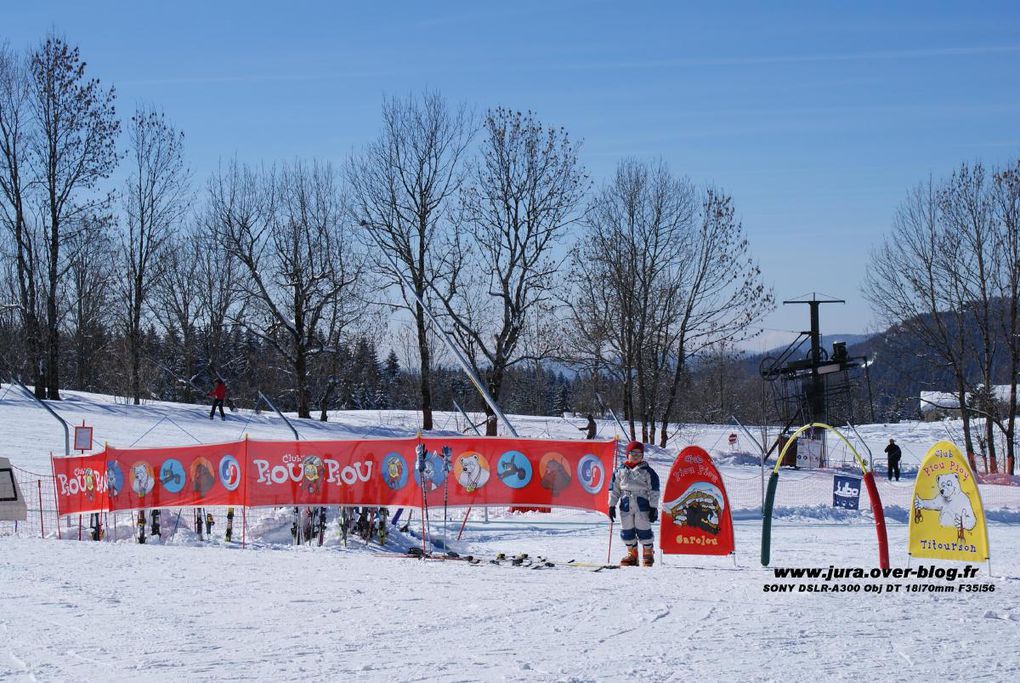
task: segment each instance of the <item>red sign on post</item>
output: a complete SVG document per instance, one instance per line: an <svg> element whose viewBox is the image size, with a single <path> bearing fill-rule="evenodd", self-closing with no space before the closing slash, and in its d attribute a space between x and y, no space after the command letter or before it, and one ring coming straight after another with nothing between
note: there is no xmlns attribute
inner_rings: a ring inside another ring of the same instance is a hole
<svg viewBox="0 0 1020 683"><path fill-rule="evenodd" d="M727 555L734 551L734 539L731 512L723 481L707 452L698 446L688 446L680 452L670 471L663 497L663 511L661 522L660 544L663 554Z"/></svg>

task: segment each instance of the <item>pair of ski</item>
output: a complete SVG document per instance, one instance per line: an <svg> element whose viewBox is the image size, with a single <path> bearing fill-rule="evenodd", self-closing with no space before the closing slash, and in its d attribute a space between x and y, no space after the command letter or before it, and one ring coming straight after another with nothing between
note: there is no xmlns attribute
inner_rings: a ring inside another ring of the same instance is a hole
<svg viewBox="0 0 1020 683"><path fill-rule="evenodd" d="M499 566L504 565L538 570L565 567L587 569L597 572L609 569L617 569L618 565L604 565L579 562L572 560L565 563L559 564L540 556L533 558L526 553L522 553L511 557L503 553L499 553L493 558L488 560L487 564ZM473 565L483 564L483 560L472 555L460 555L452 550L442 554L426 554L416 546L411 546L404 556L412 559L450 561L463 561Z"/></svg>
<svg viewBox="0 0 1020 683"><path fill-rule="evenodd" d="M298 507L293 507L294 514L291 527L292 543L297 546L303 544L310 545L315 538L319 546L323 546L325 530L327 522L327 509L323 507L308 507L303 511Z"/></svg>
<svg viewBox="0 0 1020 683"><path fill-rule="evenodd" d="M346 507L341 507L338 517L341 538L344 548L348 547L348 539L352 531L360 535L366 544L375 539L380 546L385 546L388 538L388 522L389 510L385 507L380 507L373 509L364 507L359 510L356 518L352 508Z"/></svg>
<svg viewBox="0 0 1020 683"><path fill-rule="evenodd" d="M147 523L145 510L139 510L137 517L137 527L138 529L137 540L139 544L146 544L146 523ZM150 538L157 538L161 539L161 531L160 516L161 512L158 508L150 511L151 521L151 533Z"/></svg>

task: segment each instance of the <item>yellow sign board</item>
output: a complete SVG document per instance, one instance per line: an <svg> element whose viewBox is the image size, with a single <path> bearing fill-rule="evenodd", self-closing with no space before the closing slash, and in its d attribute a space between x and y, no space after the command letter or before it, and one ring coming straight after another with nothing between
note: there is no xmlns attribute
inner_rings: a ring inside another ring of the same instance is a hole
<svg viewBox="0 0 1020 683"><path fill-rule="evenodd" d="M922 461L914 487L909 527L908 553L914 557L934 558L970 562L985 561L989 556L985 515L975 477L959 449L952 442L940 441L930 449Z"/></svg>

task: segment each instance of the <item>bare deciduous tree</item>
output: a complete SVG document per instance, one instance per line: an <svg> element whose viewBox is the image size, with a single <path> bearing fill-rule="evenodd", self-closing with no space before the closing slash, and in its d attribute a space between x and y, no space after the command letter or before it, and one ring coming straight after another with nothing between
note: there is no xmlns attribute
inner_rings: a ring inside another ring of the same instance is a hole
<svg viewBox="0 0 1020 683"><path fill-rule="evenodd" d="M121 237L120 252L124 270L121 288L123 326L129 357L130 395L135 405L139 404L141 392L140 381L143 333L143 316L152 287L159 279L165 266L164 246L179 224L188 205L189 173L184 164L183 149L183 133L172 126L163 113L152 109L139 109L132 117L129 129L130 146L129 151L130 175L124 196L126 230Z"/></svg>
<svg viewBox="0 0 1020 683"><path fill-rule="evenodd" d="M498 401L507 368L521 361L548 358L557 341L551 327L553 294L560 263L553 251L578 217L577 209L588 187L587 177L577 157L578 146L563 128L545 127L533 114L498 108L487 112L483 127L486 138L462 196L460 216L464 226L449 254L450 269L444 276L443 291L436 290L453 325L453 332L478 376L483 377L490 394ZM496 420L486 419L487 435L496 436ZM486 415L492 417L492 409L486 404Z"/></svg>
<svg viewBox="0 0 1020 683"><path fill-rule="evenodd" d="M1000 317L1000 338L1004 340L1009 358L1007 368L1009 380L1009 390L1004 431L1007 459L1006 472L1012 477L1015 473L1015 445L1018 394L1017 390L1020 377L1020 159L994 174L993 210L998 227L996 251L1000 259L1001 266L998 270L997 291L1000 298L1000 310L1005 311Z"/></svg>
<svg viewBox="0 0 1020 683"><path fill-rule="evenodd" d="M30 58L29 105L33 120L31 147L42 196L42 216L45 232L45 305L46 329L45 380L48 399L59 399L60 329L60 312L58 308L61 279L69 266L63 247L74 231L105 212L110 200L109 196L98 192L98 183L111 175L118 162L116 140L120 125L114 110L115 89L103 90L98 80L86 78L85 67L77 49L58 37L49 36Z"/></svg>
<svg viewBox="0 0 1020 683"><path fill-rule="evenodd" d="M68 242L69 266L64 289L66 301L68 335L72 353L73 379L78 389L95 390L100 384L100 378L110 372L100 364L109 338L108 330L112 319L111 310L114 298L112 292L116 280L114 272L119 266L110 233L110 219L88 222L75 232Z"/></svg>
<svg viewBox="0 0 1020 683"><path fill-rule="evenodd" d="M236 279L238 288L249 304L248 314L239 322L275 348L289 367L299 417L310 418L309 361L335 347L344 331L364 312L358 292L363 272L363 256L353 250L348 211L332 166L316 164L308 166L299 162L279 170L258 173L233 163L210 183L210 203L219 240L244 270L245 277Z"/></svg>
<svg viewBox="0 0 1020 683"><path fill-rule="evenodd" d="M21 331L20 339L24 347L28 368L37 398L45 398L45 390L41 317L42 319L40 288L41 266L38 252L40 237L29 221L33 172L30 162L30 135L31 117L28 109L29 79L26 61L5 44L0 46L0 219L11 240L11 250L15 263L14 276L17 311L20 319Z"/></svg>
<svg viewBox="0 0 1020 683"><path fill-rule="evenodd" d="M589 211L588 230L572 254L570 321L572 358L594 373L608 372L622 383L625 415L633 438L638 438L638 422L642 441L653 441L658 426L663 446L668 438L668 425L674 416L689 357L721 341L732 342L754 333L753 325L772 307L772 294L761 282L760 272L748 254L749 248L729 197L711 189L700 196L688 179L673 177L664 164L646 164L629 159L621 163L613 179L600 191Z"/></svg>
<svg viewBox="0 0 1020 683"><path fill-rule="evenodd" d="M974 448L967 402L968 386L965 364L971 353L969 335L963 332L968 326L958 264L963 257L962 242L946 230L939 207L939 188L932 178L911 191L895 215L891 232L872 254L863 290L872 307L887 324L904 326L953 372L955 388L962 415L965 446L969 457L973 458Z"/></svg>
<svg viewBox="0 0 1020 683"><path fill-rule="evenodd" d="M383 132L349 167L349 176L354 192L354 212L358 221L367 230L369 248L386 252L377 256L374 269L400 289L404 306L413 312L420 366L419 383L424 430L433 429L429 326L426 313L416 299L425 300L432 285L444 269L443 260L449 235L448 211L461 182L461 161L470 138L469 116L463 107L452 111L437 92L404 99L386 98L383 104ZM406 291L403 284L406 278L413 292ZM390 257L395 262L399 272L390 264Z"/></svg>

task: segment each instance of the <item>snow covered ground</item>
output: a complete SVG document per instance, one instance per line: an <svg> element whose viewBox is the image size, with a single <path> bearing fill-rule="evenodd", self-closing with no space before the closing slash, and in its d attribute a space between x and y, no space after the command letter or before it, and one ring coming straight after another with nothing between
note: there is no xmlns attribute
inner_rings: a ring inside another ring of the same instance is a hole
<svg viewBox="0 0 1020 683"><path fill-rule="evenodd" d="M478 566L459 561L421 561L395 557L355 538L344 549L332 524L325 547L289 546L288 516L267 511L249 515L248 549L220 541L200 543L183 522L172 543L130 543L130 524L122 518L120 543L95 543L0 535L0 680L572 680L673 680L692 677L714 680L1017 680L1020 675L1020 497L1001 492L990 513L991 577L985 565L969 580L895 579L854 580L778 579L758 562L761 527L755 508L760 490L759 469L749 463L756 446L742 433L734 450L726 442L732 427L690 426L652 459L663 472L680 444L699 443L719 460L737 512L737 562L731 558L669 557L652 569L601 569L566 566L569 560L598 566L607 560L608 522L598 515L570 511L512 516L493 510L488 524L475 512L456 551L484 559ZM783 472L771 557L774 567L875 567L876 534L868 512L833 511L825 502L827 480L806 473ZM292 438L278 417L238 413L210 422L206 407L152 403L135 408L105 397L70 392L56 408L69 422L94 424L97 444L151 446L234 440L244 432L263 438ZM5 384L0 390L0 440L4 454L24 470L47 473L49 452L63 452L63 432L53 418ZM302 438L405 435L414 431L418 415L404 412L333 413L330 423L299 421ZM903 446L907 468L917 463L931 443L952 433L954 423L909 423L858 428L864 441L878 457L890 435ZM912 480L883 484L893 567L907 567L906 523L897 495L908 501ZM578 439L583 420L513 417L519 431L528 436ZM487 562L499 552L549 558L555 567L518 567ZM959 583L987 588L984 592L910 592L909 586L959 588ZM800 585L858 586L859 593L799 592ZM440 414L438 426L455 434L465 427L451 414ZM394 533L389 550L400 550L418 539ZM765 592L780 584L793 584L794 593ZM600 422L602 436L616 435L612 424ZM613 539L612 560L621 555L619 539Z"/></svg>

